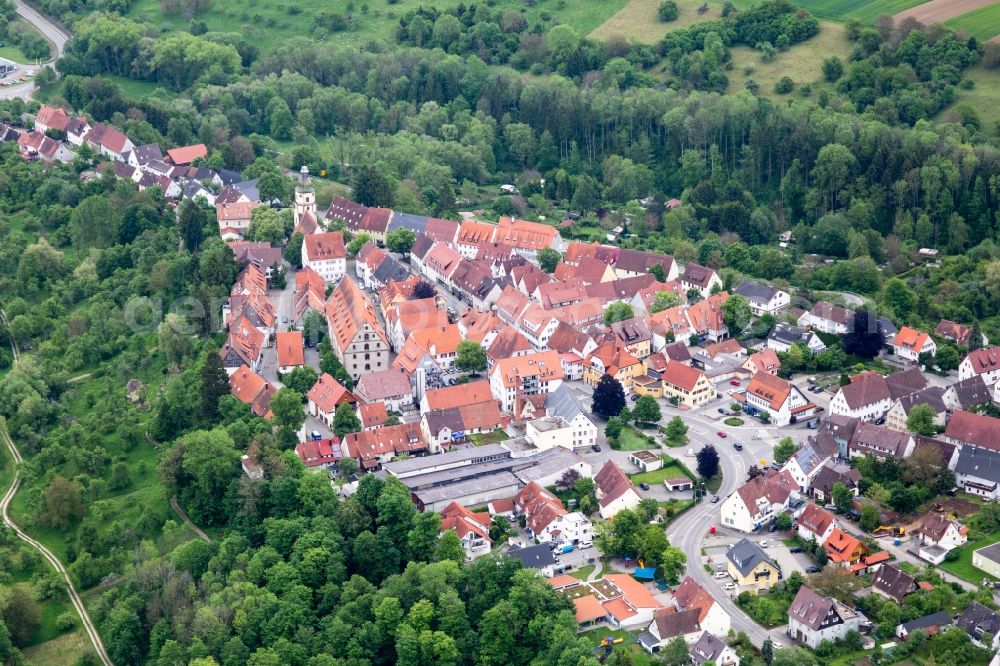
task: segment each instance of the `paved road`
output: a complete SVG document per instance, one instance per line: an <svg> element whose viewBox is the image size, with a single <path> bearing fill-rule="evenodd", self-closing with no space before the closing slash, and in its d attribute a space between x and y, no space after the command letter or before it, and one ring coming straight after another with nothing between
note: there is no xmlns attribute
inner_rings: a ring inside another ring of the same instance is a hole
<svg viewBox="0 0 1000 666"><path fill-rule="evenodd" d="M12 485L0 501L0 512L3 522L13 530L21 540L27 543L39 552L63 578L66 584L68 594L81 619L84 628L96 652L105 666L113 666L101 640L100 636L74 586L65 568L58 558L43 545L29 536L10 518L8 509L19 488L21 480L20 470L16 468L15 476ZM21 455L5 427L0 426L0 435L11 454L16 466L22 461Z"/></svg>
<svg viewBox="0 0 1000 666"><path fill-rule="evenodd" d="M43 14L23 0L16 0L16 11L24 20L31 24L37 29L54 45L57 59L64 54L65 45L71 36L69 32L64 29L53 20ZM28 99L36 87L32 81L21 84L0 89L0 99L12 99L16 97Z"/></svg>

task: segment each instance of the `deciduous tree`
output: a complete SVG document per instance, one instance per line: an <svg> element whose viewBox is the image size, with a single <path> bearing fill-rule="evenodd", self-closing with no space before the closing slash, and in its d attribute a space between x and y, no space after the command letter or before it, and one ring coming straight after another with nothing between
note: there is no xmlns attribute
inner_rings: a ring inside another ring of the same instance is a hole
<svg viewBox="0 0 1000 666"><path fill-rule="evenodd" d="M719 472L719 454L713 445L710 444L703 447L696 455L697 465L697 472L703 479L707 480L716 476Z"/></svg>
<svg viewBox="0 0 1000 666"><path fill-rule="evenodd" d="M618 415L626 406L624 391L620 382L610 375L605 374L601 378L594 390L592 398L592 410L603 417L608 418Z"/></svg>

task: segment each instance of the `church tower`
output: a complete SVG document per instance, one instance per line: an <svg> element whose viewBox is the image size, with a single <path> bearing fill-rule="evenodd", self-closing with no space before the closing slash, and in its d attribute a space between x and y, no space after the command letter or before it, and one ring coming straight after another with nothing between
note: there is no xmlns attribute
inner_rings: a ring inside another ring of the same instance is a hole
<svg viewBox="0 0 1000 666"><path fill-rule="evenodd" d="M293 219L295 227L298 227L303 217L309 212L314 220L316 216L316 205L315 190L310 181L308 167L303 165L300 171L299 181L295 190L295 198Z"/></svg>

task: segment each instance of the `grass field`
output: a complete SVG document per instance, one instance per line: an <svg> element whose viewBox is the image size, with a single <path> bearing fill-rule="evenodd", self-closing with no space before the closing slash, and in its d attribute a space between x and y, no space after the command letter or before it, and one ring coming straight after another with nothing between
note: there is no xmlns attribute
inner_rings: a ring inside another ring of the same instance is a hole
<svg viewBox="0 0 1000 666"><path fill-rule="evenodd" d="M590 564L592 565L586 565L574 571L570 572L569 575L582 581L586 581L591 573L593 572L597 565Z"/></svg>
<svg viewBox="0 0 1000 666"><path fill-rule="evenodd" d="M32 664L44 664L48 666L70 666L79 663L89 645L79 631L74 631L49 641L22 650L23 653Z"/></svg>
<svg viewBox="0 0 1000 666"><path fill-rule="evenodd" d="M962 104L968 105L978 116L982 124L983 130L988 134L994 133L1000 121L1000 107L997 103L997 92L1000 88L1000 69L988 70L981 65L977 65L964 71L963 75L973 81L976 85L971 89L967 90L960 87L956 89L956 100L939 114L936 118L940 120L948 120L958 106Z"/></svg>
<svg viewBox="0 0 1000 666"><path fill-rule="evenodd" d="M634 484L646 483L652 485L660 484L666 479L676 477L687 477L688 475L682 466L672 459L667 456L663 456L664 460L664 466L657 470L635 474L631 478Z"/></svg>
<svg viewBox="0 0 1000 666"><path fill-rule="evenodd" d="M618 449L626 451L644 450L649 448L647 441L643 435L631 428L623 428L618 439L619 443Z"/></svg>
<svg viewBox="0 0 1000 666"><path fill-rule="evenodd" d="M855 18L866 24L871 24L880 16L891 15L922 3L925 0L795 0L795 4L807 10L818 18L837 21L845 21L851 18Z"/></svg>
<svg viewBox="0 0 1000 666"><path fill-rule="evenodd" d="M980 40L987 40L1000 34L1000 4L993 4L967 13L946 21L945 25L957 31L963 31Z"/></svg>
<svg viewBox="0 0 1000 666"><path fill-rule="evenodd" d="M981 583L983 578L996 579L972 565L972 555L973 551L996 542L1000 539L1000 534L995 534L990 536L964 545L955 550L959 554L958 560L942 562L939 566L943 569L966 581L977 585Z"/></svg>
<svg viewBox="0 0 1000 666"><path fill-rule="evenodd" d="M266 53L291 37L304 36L340 45L362 45L372 41L394 42L393 31L401 16L421 6L433 5L443 10L458 4L455 0L440 0L430 3L419 0L402 0L392 5L385 0L362 0L356 3L330 3L323 0L296 0L289 2L274 0L248 0L244 3L216 3L196 20L204 22L211 31L239 32L245 34ZM599 26L626 4L626 0L575 0L568 2L557 0L541 0L528 7L514 0L498 0L490 7L522 12L531 23L544 14L551 16L550 25L561 23L572 26L580 35L586 35ZM165 16L161 10L159 0L136 0L128 14L131 18L144 20L166 32L187 28L190 24L180 16ZM326 35L314 32L314 15L321 11L343 12L345 6L355 6L352 26L348 31Z"/></svg>
<svg viewBox="0 0 1000 666"><path fill-rule="evenodd" d="M579 634L591 647L598 647L605 636L612 636L616 639L622 639L622 642L614 646L614 651L628 651L632 659L630 663L634 666L650 666L655 663L650 655L643 650L636 642L637 632L629 632L619 629L611 630L606 627L602 627Z"/></svg>
<svg viewBox="0 0 1000 666"><path fill-rule="evenodd" d="M597 28L589 36L594 39L606 39L617 36L644 43L654 43L660 40L668 31L686 28L698 22L721 18L721 3L711 2L707 11L699 15L698 8L704 4L704 0L677 0L679 12L677 20L669 22L661 22L658 17L658 9L661 0L630 0L626 5Z"/></svg>
<svg viewBox="0 0 1000 666"><path fill-rule="evenodd" d="M759 85L759 94L777 99L794 99L799 97L801 84L811 84L815 92L819 87L827 86L822 77L822 61L836 55L846 62L851 51L851 45L846 39L844 25L823 20L818 35L779 54L769 62L761 62L760 53L746 46L738 46L731 49L734 69L727 73L730 82L727 92L734 93L744 89L749 78ZM774 91L775 84L784 76L790 77L795 84L795 89L791 94L777 95Z"/></svg>
<svg viewBox="0 0 1000 666"><path fill-rule="evenodd" d="M18 46L5 41L0 48L0 58L4 58L22 64L29 64L34 63L34 59L29 59L21 50ZM17 18L13 24L19 30L27 30L37 35L41 35L36 28L31 24ZM51 42L50 44L50 54L51 52Z"/></svg>
<svg viewBox="0 0 1000 666"><path fill-rule="evenodd" d="M481 446L487 444L499 443L511 438L504 430L498 428L492 432L475 434L469 436L470 438L476 446Z"/></svg>

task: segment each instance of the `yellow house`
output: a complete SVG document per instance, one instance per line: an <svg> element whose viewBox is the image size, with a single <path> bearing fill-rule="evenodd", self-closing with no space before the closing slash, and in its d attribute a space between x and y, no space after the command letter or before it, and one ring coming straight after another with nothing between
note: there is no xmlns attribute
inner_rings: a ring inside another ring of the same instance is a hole
<svg viewBox="0 0 1000 666"><path fill-rule="evenodd" d="M640 359L646 359L651 353L651 346L652 336L649 328L643 319L636 317L613 323L610 327L613 333L632 355Z"/></svg>
<svg viewBox="0 0 1000 666"><path fill-rule="evenodd" d="M663 396L669 399L675 399L678 405L693 407L706 403L715 396L715 388L703 372L679 362L669 361L662 373Z"/></svg>
<svg viewBox="0 0 1000 666"><path fill-rule="evenodd" d="M658 399L664 397L664 384L661 378L653 377L649 373L633 378L633 390L638 395L648 395Z"/></svg>
<svg viewBox="0 0 1000 666"><path fill-rule="evenodd" d="M603 375L608 374L620 382L626 394L631 392L635 386L635 379L646 375L647 369L645 363L634 356L624 347L606 340L587 357L584 369L583 379L586 384L593 387L597 385Z"/></svg>
<svg viewBox="0 0 1000 666"><path fill-rule="evenodd" d="M731 547L726 555L728 563L727 570L741 591L749 591L756 594L761 591L769 589L779 581L780 570L775 562L769 558L759 545L746 539L742 539Z"/></svg>

